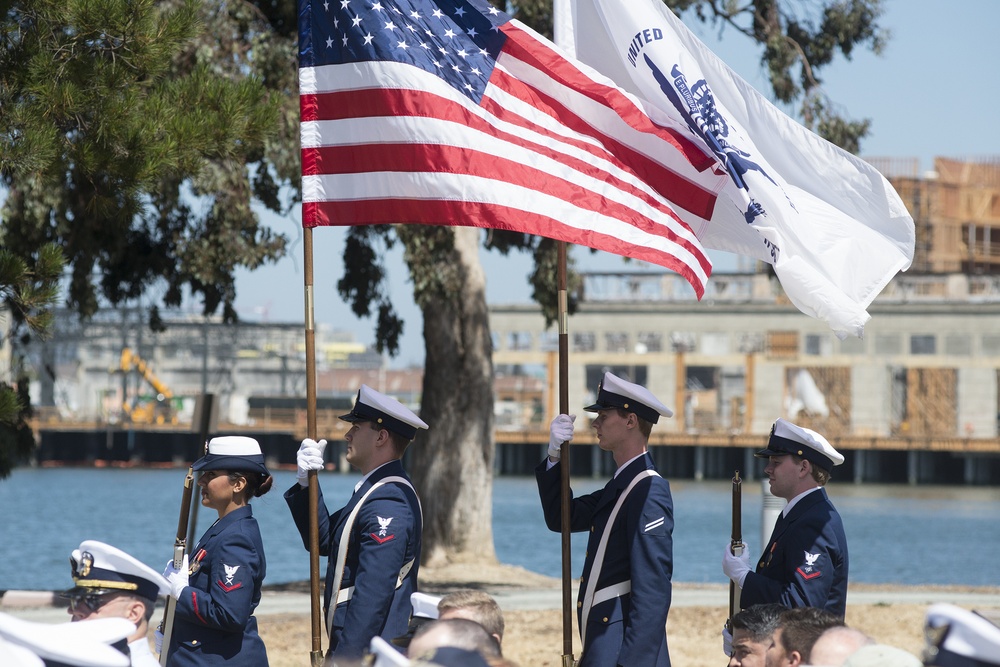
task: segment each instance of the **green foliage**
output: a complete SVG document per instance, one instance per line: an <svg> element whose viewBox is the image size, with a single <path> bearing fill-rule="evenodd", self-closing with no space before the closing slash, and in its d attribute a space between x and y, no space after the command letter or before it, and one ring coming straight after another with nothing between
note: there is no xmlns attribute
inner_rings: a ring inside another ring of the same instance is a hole
<svg viewBox="0 0 1000 667"><path fill-rule="evenodd" d="M221 308L226 319L234 319L234 271L240 267L253 268L282 257L287 240L262 224L251 206L256 202L276 211L285 211L277 191L297 170L297 158L288 160L293 142L287 135L273 151L270 140L288 127L282 107L294 77L294 55L288 43L277 49L262 16L248 3L217 0L37 0L8 3L0 27L0 178L7 191L3 208L0 243L19 257L33 256L44 243L59 243L69 264L68 301L83 317L93 314L102 302L119 304L161 287L164 305L178 305L187 292L202 299L206 315Z"/></svg>
<svg viewBox="0 0 1000 667"><path fill-rule="evenodd" d="M48 244L39 249L38 255L30 261L15 255L5 248L0 248L0 323L7 317L11 320L10 331L5 335L14 336L22 327L42 337L51 331L52 317L51 308L59 297L58 281L64 265L62 250L53 244ZM0 379L0 479L7 477L14 466L29 457L34 441L27 420L31 414L27 378L19 374L18 381L12 385Z"/></svg>

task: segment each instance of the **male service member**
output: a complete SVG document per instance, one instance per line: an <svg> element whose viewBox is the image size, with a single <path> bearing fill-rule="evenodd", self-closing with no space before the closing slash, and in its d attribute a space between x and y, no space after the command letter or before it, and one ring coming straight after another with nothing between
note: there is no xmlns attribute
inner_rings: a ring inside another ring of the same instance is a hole
<svg viewBox="0 0 1000 667"><path fill-rule="evenodd" d="M829 479L832 468L845 460L821 434L779 418L773 425L767 448L756 453L756 457L769 458L765 470L772 494L788 501L777 520L770 539L752 572L747 548L739 557L733 555L728 542L723 554L723 572L742 589L740 604L743 609L759 603L779 603L791 607L814 607L827 610L841 619L845 617L848 582L848 548L842 520L823 488Z"/></svg>
<svg viewBox="0 0 1000 667"><path fill-rule="evenodd" d="M611 452L618 468L612 480L600 491L573 499L570 513L571 531L589 531L588 546L579 592L578 617L583 647L579 667L607 667L617 665L629 667L669 667L665 627L671 599L673 511L669 483L658 475L647 447L649 435L660 415L670 417L673 413L647 389L606 372L598 391L597 403L584 409L599 415L592 423L601 449ZM549 456L535 470L546 524L551 531L561 531L560 445L572 439L574 417L559 414L551 423Z"/></svg>
<svg viewBox="0 0 1000 667"><path fill-rule="evenodd" d="M406 633L411 610L410 596L416 589L421 547L422 517L418 498L400 460L418 428L428 428L427 424L395 399L362 385L352 411L340 418L353 424L345 437L347 444L347 461L364 475L346 506L331 515L327 514L321 491L318 504L320 554L329 557L324 601L330 642L329 655L334 658L357 659L366 652L374 635L389 641ZM284 494L306 549L309 545L308 471L322 469L325 440L317 442L306 438L298 451L298 483Z"/></svg>

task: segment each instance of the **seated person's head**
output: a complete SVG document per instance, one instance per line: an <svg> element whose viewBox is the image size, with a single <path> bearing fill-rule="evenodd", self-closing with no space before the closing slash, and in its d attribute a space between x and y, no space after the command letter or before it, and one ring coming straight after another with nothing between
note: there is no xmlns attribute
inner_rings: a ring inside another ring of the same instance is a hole
<svg viewBox="0 0 1000 667"><path fill-rule="evenodd" d="M462 590L444 596L438 604L439 620L452 619L456 618L470 620L479 624L496 639L497 643L501 645L504 632L504 620L502 612L494 598L484 592L472 590Z"/></svg>
<svg viewBox="0 0 1000 667"><path fill-rule="evenodd" d="M431 653L436 649L444 647L458 648L477 652L485 658L500 657L500 649L497 640L479 624L469 620L456 618L435 621L421 626L416 632L410 642L407 652L408 657L414 660Z"/></svg>

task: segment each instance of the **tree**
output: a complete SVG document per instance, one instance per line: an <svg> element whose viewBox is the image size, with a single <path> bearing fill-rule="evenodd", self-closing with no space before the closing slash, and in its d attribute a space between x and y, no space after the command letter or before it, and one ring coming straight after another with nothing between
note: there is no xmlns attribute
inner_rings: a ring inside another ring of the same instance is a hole
<svg viewBox="0 0 1000 667"><path fill-rule="evenodd" d="M0 322L7 318L9 328L3 335L14 338L22 328L42 337L51 331L52 315L50 308L58 299L58 281L64 265L62 252L57 246L50 244L41 248L33 267L23 258L18 257L6 249L0 247ZM0 378L0 479L7 478L15 465L27 459L34 445L34 438L28 423L31 413L27 378L15 359L9 377Z"/></svg>
<svg viewBox="0 0 1000 667"><path fill-rule="evenodd" d="M251 205L255 202L281 212L277 182L291 171L270 149L266 139L279 127L279 97L271 98L258 70L273 62L266 39L243 38L266 25L264 21L232 16L228 3L190 0L37 0L4 3L0 35L0 177L6 190L0 240L16 257L31 257L47 242L62 246L69 268L68 303L86 318L103 303L118 304L159 288L165 305L179 305L187 292L202 299L206 315L221 309L226 320L234 320L235 268L253 268L282 256L287 240L261 224ZM260 47L253 54L233 50L224 58L204 47L204 26L215 27L220 38L211 40L221 48L238 40ZM149 313L152 327L159 326L157 305Z"/></svg>

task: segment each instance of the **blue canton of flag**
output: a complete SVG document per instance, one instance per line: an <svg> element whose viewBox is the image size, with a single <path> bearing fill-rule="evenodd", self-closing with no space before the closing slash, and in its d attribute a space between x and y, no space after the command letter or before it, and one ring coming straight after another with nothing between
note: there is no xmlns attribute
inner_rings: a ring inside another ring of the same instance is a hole
<svg viewBox="0 0 1000 667"><path fill-rule="evenodd" d="M482 97L506 38L498 28L511 18L482 0L441 0L431 2L420 0L327 0L311 4L311 15L304 11L300 21L311 22L311 43L300 43L300 67L307 67L335 64L392 61L413 65L436 75L478 104Z"/></svg>

